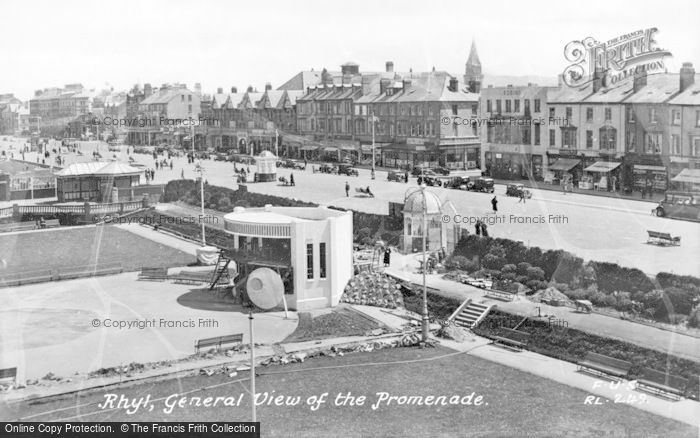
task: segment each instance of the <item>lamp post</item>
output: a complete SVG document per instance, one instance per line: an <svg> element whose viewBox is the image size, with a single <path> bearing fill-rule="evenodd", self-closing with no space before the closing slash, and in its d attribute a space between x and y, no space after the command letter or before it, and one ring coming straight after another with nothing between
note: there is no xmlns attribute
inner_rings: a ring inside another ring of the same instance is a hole
<svg viewBox="0 0 700 438"><path fill-rule="evenodd" d="M374 179L375 171L375 161L376 163L375 154L375 123L378 119L374 116L374 112L372 108L371 122L372 120L372 175L372 179Z"/></svg>
<svg viewBox="0 0 700 438"><path fill-rule="evenodd" d="M204 221L205 212L204 207L204 170L201 157L200 157L194 169L200 173L200 189L201 211L200 222L201 226L202 244L203 247L206 246L205 228ZM194 160L195 153L194 132L194 124L191 122L190 137L192 145L192 155Z"/></svg>
<svg viewBox="0 0 700 438"><path fill-rule="evenodd" d="M427 229L427 202L425 190L426 186L424 182L421 186L421 193L423 197L423 207L422 218L423 228L422 239L423 261L423 303L422 326L422 341L427 342L429 338L429 322L427 298L427 288L426 283L427 265L426 261L427 245L426 237Z"/></svg>

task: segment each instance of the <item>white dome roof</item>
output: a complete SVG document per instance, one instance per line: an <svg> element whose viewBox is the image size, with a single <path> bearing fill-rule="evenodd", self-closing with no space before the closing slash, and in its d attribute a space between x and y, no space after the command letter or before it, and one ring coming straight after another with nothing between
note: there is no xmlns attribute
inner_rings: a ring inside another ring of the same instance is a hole
<svg viewBox="0 0 700 438"><path fill-rule="evenodd" d="M258 155L258 158L265 158L269 157L276 158L274 154L272 152L265 150Z"/></svg>
<svg viewBox="0 0 700 438"><path fill-rule="evenodd" d="M406 193L403 211L404 213L421 214L425 211L428 214L439 214L442 212L440 199L433 193L421 188L411 188Z"/></svg>

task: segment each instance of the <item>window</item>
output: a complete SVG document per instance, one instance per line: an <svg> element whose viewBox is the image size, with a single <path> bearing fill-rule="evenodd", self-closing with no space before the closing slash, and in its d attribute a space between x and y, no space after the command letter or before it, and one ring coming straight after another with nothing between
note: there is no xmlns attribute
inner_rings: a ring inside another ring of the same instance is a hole
<svg viewBox="0 0 700 438"><path fill-rule="evenodd" d="M692 156L700 156L700 136L697 136L692 138L692 142L691 153Z"/></svg>
<svg viewBox="0 0 700 438"><path fill-rule="evenodd" d="M487 111L489 113L493 112L492 111L492 102L490 99L486 101Z"/></svg>
<svg viewBox="0 0 700 438"><path fill-rule="evenodd" d="M696 113L696 119L695 124L696 122L696 127L700 127L700 110L697 110Z"/></svg>
<svg viewBox="0 0 700 438"><path fill-rule="evenodd" d="M539 123L538 123L534 125L534 145L540 145L540 133L541 127Z"/></svg>
<svg viewBox="0 0 700 438"><path fill-rule="evenodd" d="M593 145L593 131L591 130L587 130L586 133L586 148L588 149L592 149Z"/></svg>
<svg viewBox="0 0 700 438"><path fill-rule="evenodd" d="M555 109L554 107L550 107L549 110L549 115L550 119L556 118L555 117Z"/></svg>
<svg viewBox="0 0 700 438"><path fill-rule="evenodd" d="M654 154L661 152L662 133L647 133L645 136L645 146L644 151L648 154Z"/></svg>
<svg viewBox="0 0 700 438"><path fill-rule="evenodd" d="M649 109L649 122L654 124L658 122L656 108L652 108L654 107L650 108Z"/></svg>
<svg viewBox="0 0 700 438"><path fill-rule="evenodd" d="M496 112L500 114L501 112L501 101L502 100L498 99L496 101Z"/></svg>
<svg viewBox="0 0 700 438"><path fill-rule="evenodd" d="M681 155L680 136L676 134L672 134L671 139L671 148L670 155Z"/></svg>
<svg viewBox="0 0 700 438"><path fill-rule="evenodd" d="M565 112L565 118L568 120L572 119L572 108L570 107L566 107Z"/></svg>
<svg viewBox="0 0 700 438"><path fill-rule="evenodd" d="M185 98L184 99L184 95L181 95L181 102L184 102Z"/></svg>
<svg viewBox="0 0 700 438"><path fill-rule="evenodd" d="M530 101L529 99L525 99L524 102L524 111L525 115L529 115L530 109ZM537 100L534 101L537 102ZM536 111L537 113L537 110Z"/></svg>
<svg viewBox="0 0 700 438"><path fill-rule="evenodd" d="M511 101L512 100L509 99L505 100L505 111L506 113L510 113L511 111Z"/></svg>
<svg viewBox="0 0 700 438"><path fill-rule="evenodd" d="M593 121L593 108L590 108L590 107L586 109L586 120L589 124L590 123Z"/></svg>
<svg viewBox="0 0 700 438"><path fill-rule="evenodd" d="M192 100L192 95L188 95L188 101L191 102Z"/></svg>
<svg viewBox="0 0 700 438"><path fill-rule="evenodd" d="M535 99L534 102L534 111L535 113L539 113L541 110L541 100L539 99ZM529 100L526 100L526 109L529 109Z"/></svg>
<svg viewBox="0 0 700 438"><path fill-rule="evenodd" d="M192 106L190 103L188 106L188 112L191 113L192 113Z"/></svg>
<svg viewBox="0 0 700 438"><path fill-rule="evenodd" d="M518 113L519 111L520 113L520 101L521 100L518 99L514 100L514 112Z"/></svg>
<svg viewBox="0 0 700 438"><path fill-rule="evenodd" d="M676 109L672 110L672 115L671 117L673 126L674 125L680 125L681 121L681 111L679 110L674 110Z"/></svg>
<svg viewBox="0 0 700 438"><path fill-rule="evenodd" d="M474 104L472 106L472 116L476 117L478 114L478 105Z"/></svg>
<svg viewBox="0 0 700 438"><path fill-rule="evenodd" d="M605 110L605 121L611 121L612 118L611 109L606 107Z"/></svg>
<svg viewBox="0 0 700 438"><path fill-rule="evenodd" d="M549 132L549 145L550 147L554 147L555 145L555 137L556 139L555 131L554 129L550 129Z"/></svg>
<svg viewBox="0 0 700 438"><path fill-rule="evenodd" d="M617 133L615 128L607 126L609 127L604 127L600 129L599 134L600 144L599 148L602 150L616 150L616 135Z"/></svg>
<svg viewBox="0 0 700 438"><path fill-rule="evenodd" d="M458 106L456 105L452 105L452 113L453 115L457 115L458 113Z"/></svg>
<svg viewBox="0 0 700 438"><path fill-rule="evenodd" d="M562 128L562 148L571 148L575 149L577 145L576 137L577 131L575 128Z"/></svg>
<svg viewBox="0 0 700 438"><path fill-rule="evenodd" d="M313 244L310 243L306 245L307 265L307 279L313 279L314 275L313 258Z"/></svg>
<svg viewBox="0 0 700 438"><path fill-rule="evenodd" d="M326 278L327 276L326 261L326 244L326 242L319 243L319 260L320 264L319 275L320 278Z"/></svg>

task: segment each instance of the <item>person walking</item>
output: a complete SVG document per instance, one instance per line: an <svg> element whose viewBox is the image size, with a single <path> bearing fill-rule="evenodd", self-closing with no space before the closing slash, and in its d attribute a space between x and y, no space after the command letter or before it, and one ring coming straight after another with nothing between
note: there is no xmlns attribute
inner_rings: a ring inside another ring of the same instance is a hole
<svg viewBox="0 0 700 438"><path fill-rule="evenodd" d="M405 171L404 178L405 176L405 183L408 183L409 179L409 175L408 171Z"/></svg>
<svg viewBox="0 0 700 438"><path fill-rule="evenodd" d="M171 159L170 164L170 170L173 170L173 162Z"/></svg>
<svg viewBox="0 0 700 438"><path fill-rule="evenodd" d="M480 236L481 234L481 229L482 223L480 219L477 219L475 226L475 231L477 236Z"/></svg>
<svg viewBox="0 0 700 438"><path fill-rule="evenodd" d="M290 184L291 186L295 186L295 182L293 173L290 173Z"/></svg>
<svg viewBox="0 0 700 438"><path fill-rule="evenodd" d="M523 190L521 190L519 194L519 199L518 203L523 202L521 203L525 203L525 191Z"/></svg>
<svg viewBox="0 0 700 438"><path fill-rule="evenodd" d="M346 181L345 186L346 197L350 197L349 196L350 187L348 181Z"/></svg>
<svg viewBox="0 0 700 438"><path fill-rule="evenodd" d="M492 207L494 213L497 213L497 205L498 201L496 196L494 196L491 201Z"/></svg>
<svg viewBox="0 0 700 438"><path fill-rule="evenodd" d="M184 174L184 169L181 169L181 179L185 179Z"/></svg>
<svg viewBox="0 0 700 438"><path fill-rule="evenodd" d="M391 252L390 248L387 247L384 252L383 262L385 267L389 267L390 266Z"/></svg>
<svg viewBox="0 0 700 438"><path fill-rule="evenodd" d="M488 230L487 232L487 227L486 223L482 223L481 226L481 230L483 238L484 237L489 237Z"/></svg>

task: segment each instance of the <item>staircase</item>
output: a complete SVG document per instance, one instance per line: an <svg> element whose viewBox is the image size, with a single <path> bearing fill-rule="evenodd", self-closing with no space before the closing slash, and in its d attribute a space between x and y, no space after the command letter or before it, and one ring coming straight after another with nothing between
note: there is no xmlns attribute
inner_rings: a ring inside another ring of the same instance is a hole
<svg viewBox="0 0 700 438"><path fill-rule="evenodd" d="M225 258L220 252L217 262L216 266L212 274L212 278L210 282L210 286L209 289L211 290L218 285L228 285L230 281L230 277L228 267L231 259Z"/></svg>
<svg viewBox="0 0 700 438"><path fill-rule="evenodd" d="M467 300L451 318L455 323L457 325L465 328L470 329L479 323L491 309L493 305L489 305L472 302L471 300Z"/></svg>

